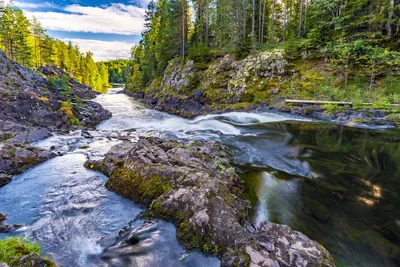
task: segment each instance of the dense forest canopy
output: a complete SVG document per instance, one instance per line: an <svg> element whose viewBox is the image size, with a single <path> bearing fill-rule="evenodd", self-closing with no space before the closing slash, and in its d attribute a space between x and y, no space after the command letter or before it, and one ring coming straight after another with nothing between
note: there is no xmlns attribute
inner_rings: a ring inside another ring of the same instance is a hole
<svg viewBox="0 0 400 267"><path fill-rule="evenodd" d="M118 60L113 60L102 62L103 63L104 63L108 70L109 76L109 82L112 83L123 84L127 82L127 81L130 77L131 76L132 68L131 60L127 59L116 59Z"/></svg>
<svg viewBox="0 0 400 267"><path fill-rule="evenodd" d="M196 62L206 63L213 58L229 53L233 53L240 58L255 50L277 48L283 48L288 59L322 59L329 63L343 79L342 88L347 88L349 77L355 73L368 83L369 90L373 89L378 78L397 74L400 62L400 55L397 51L400 47L400 1L396 0L219 0L212 1L208 0L160 0L156 2L152 0L149 4L145 18L146 22L142 40L133 50L133 74L127 87L134 89L149 85L157 77L161 76L169 61L179 56L182 60L192 59Z"/></svg>
<svg viewBox="0 0 400 267"><path fill-rule="evenodd" d="M5 6L0 0L0 47L6 54L11 59L28 68L35 69L47 64L51 64L64 70L77 80L82 83L100 91L108 85L108 71L107 66L103 63L94 63L92 52L84 53L80 51L78 46L74 46L71 42L67 44L62 41L54 39L48 36L38 20L34 18L30 20L26 17L21 9L12 5Z"/></svg>

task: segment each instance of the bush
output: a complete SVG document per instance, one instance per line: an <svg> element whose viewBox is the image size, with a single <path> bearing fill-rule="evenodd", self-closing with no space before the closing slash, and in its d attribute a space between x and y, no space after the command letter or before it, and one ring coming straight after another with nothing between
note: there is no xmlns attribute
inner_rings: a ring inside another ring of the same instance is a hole
<svg viewBox="0 0 400 267"><path fill-rule="evenodd" d="M249 55L249 54L251 50L251 46L249 42L241 42L237 44L235 48L234 53L236 59L240 60L244 58Z"/></svg>
<svg viewBox="0 0 400 267"><path fill-rule="evenodd" d="M192 76L188 76L188 82L189 80L187 87L185 88L189 91L192 91L196 89L197 89L198 85L199 87L200 82L200 78L198 74L196 73Z"/></svg>
<svg viewBox="0 0 400 267"><path fill-rule="evenodd" d="M188 59L195 61L195 62L208 63L213 57L211 53L209 48L204 44L200 43L196 43L190 47L188 54Z"/></svg>
<svg viewBox="0 0 400 267"><path fill-rule="evenodd" d="M51 78L47 80L47 84L55 90L56 90L59 95L62 96L66 96L68 97L72 95L72 91L69 85L69 80L71 79L67 76L64 76L60 78Z"/></svg>

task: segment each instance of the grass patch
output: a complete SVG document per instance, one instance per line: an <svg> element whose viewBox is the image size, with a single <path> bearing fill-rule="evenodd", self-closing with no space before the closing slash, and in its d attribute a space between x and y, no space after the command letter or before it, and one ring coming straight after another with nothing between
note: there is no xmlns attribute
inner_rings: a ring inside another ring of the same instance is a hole
<svg viewBox="0 0 400 267"><path fill-rule="evenodd" d="M72 109L72 105L68 102L61 102L61 109L60 107L59 111L71 118L71 117L75 117L74 116Z"/></svg>
<svg viewBox="0 0 400 267"><path fill-rule="evenodd" d="M76 118L72 110L72 104L69 102L60 102L61 104L61 108L60 106L59 112L60 112L64 114L68 117L69 121L72 125L78 125L76 126L82 125L78 118Z"/></svg>
<svg viewBox="0 0 400 267"><path fill-rule="evenodd" d="M41 246L38 244L22 238L20 237L12 237L14 238L9 238L5 240L0 240L0 262L4 262L11 266L18 266L18 261L22 256L28 255L32 253L40 255ZM46 267L55 267L56 265L51 261L47 259L43 259L46 261Z"/></svg>

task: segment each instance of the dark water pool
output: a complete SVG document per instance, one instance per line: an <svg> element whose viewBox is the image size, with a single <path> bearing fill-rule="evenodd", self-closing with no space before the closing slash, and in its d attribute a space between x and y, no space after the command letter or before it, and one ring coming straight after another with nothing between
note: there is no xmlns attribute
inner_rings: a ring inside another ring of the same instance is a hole
<svg viewBox="0 0 400 267"><path fill-rule="evenodd" d="M254 225L265 219L278 223L286 224L324 245L333 255L338 266L400 266L400 130L376 130L355 128L331 124L292 122L258 125L253 131L264 129L270 133L264 138L248 139L247 144L257 143L260 151L264 148L270 152L270 142L284 144L279 154L284 156L284 162L295 162L290 166L303 166L302 171L292 171L289 176L284 164L277 165L278 170L263 168L248 168L242 176L246 185L246 194L253 204L251 219ZM308 174L302 177L298 173ZM279 153L277 147L275 152Z"/></svg>

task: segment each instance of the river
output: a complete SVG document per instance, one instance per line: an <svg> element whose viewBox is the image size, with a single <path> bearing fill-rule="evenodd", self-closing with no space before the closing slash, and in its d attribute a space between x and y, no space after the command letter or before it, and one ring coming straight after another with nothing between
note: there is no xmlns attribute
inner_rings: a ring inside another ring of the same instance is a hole
<svg viewBox="0 0 400 267"><path fill-rule="evenodd" d="M145 208L104 189L106 177L100 173L85 169L82 164L89 158L101 158L113 144L118 143L117 136L134 141L141 135L196 141L217 141L229 147L235 152L236 165L241 169L246 188L245 195L253 204L248 218L255 226L264 220L288 225L322 244L332 253L338 266L400 266L400 131L391 129L373 129L365 127L354 127L321 122L282 114L233 112L219 115L208 115L189 120L147 108L141 103L122 94L116 94L122 88L116 88L98 97L96 101L112 112L113 117L99 125L95 131L89 131L90 139L77 130L66 135L55 135L34 145L53 150L62 155L14 177L14 181L0 189L0 202L1 212L8 213L8 223L21 223L26 226L13 234L24 235L41 243L45 253L65 267L74 266L220 266L219 259L194 252L188 252L176 241L174 225L164 221L144 222L139 215Z"/></svg>

